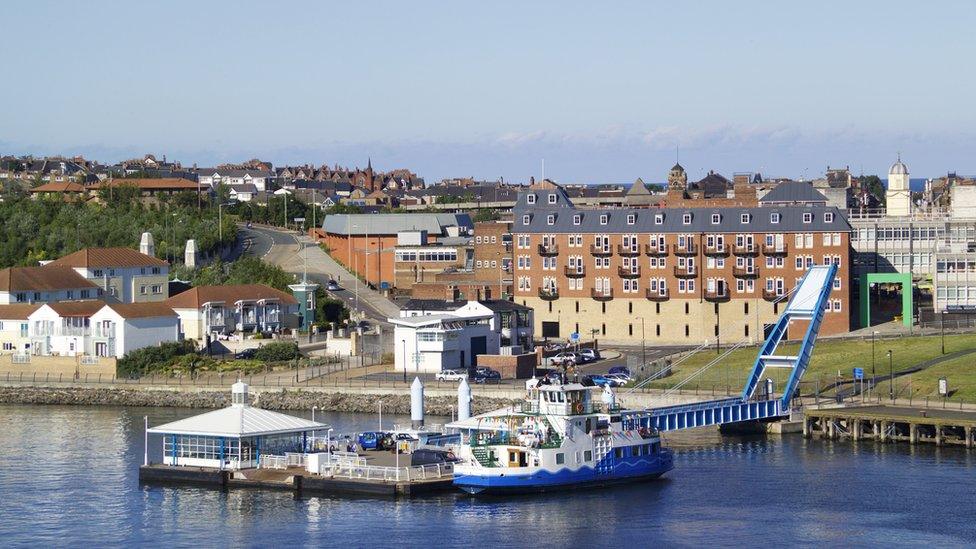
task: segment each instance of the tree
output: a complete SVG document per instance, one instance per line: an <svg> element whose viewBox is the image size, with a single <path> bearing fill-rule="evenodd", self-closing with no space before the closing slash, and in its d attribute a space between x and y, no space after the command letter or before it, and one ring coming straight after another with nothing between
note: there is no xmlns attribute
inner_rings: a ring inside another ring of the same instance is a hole
<svg viewBox="0 0 976 549"><path fill-rule="evenodd" d="M473 221L480 222L496 221L500 219L500 214L496 209L492 208L487 208L478 210Z"/></svg>
<svg viewBox="0 0 976 549"><path fill-rule="evenodd" d="M870 175L868 176L861 176L860 179L862 187L865 188L878 199L883 207L886 203L886 190L879 177L875 175Z"/></svg>

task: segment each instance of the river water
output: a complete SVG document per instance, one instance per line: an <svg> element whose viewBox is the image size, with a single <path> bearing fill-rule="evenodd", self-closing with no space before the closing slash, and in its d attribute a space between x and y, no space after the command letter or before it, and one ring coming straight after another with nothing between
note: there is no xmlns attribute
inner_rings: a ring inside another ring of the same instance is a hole
<svg viewBox="0 0 976 549"><path fill-rule="evenodd" d="M661 480L605 489L485 500L456 494L410 500L309 497L301 500L286 492L235 489L224 492L203 488L140 486L136 472L143 459L143 415L154 425L199 413L199 410L0 405L0 546L120 545L145 544L168 547L255 546L547 546L551 547L803 545L858 546L960 546L976 544L976 454L962 449L868 443L806 441L799 437L723 437L714 432L688 433L668 440L676 452L675 469ZM319 413L317 418L343 432L376 428L377 416ZM158 443L150 438L150 446L158 458Z"/></svg>

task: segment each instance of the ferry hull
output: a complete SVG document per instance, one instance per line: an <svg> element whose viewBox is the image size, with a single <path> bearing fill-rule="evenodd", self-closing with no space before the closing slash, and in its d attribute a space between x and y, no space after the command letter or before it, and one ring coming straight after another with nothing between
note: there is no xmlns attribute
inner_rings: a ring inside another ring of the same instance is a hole
<svg viewBox="0 0 976 549"><path fill-rule="evenodd" d="M565 469L550 471L535 469L522 473L507 469L504 473L488 468L481 469L476 473L455 469L454 485L469 494L478 495L532 493L594 487L656 479L673 468L672 454L666 450L657 455L630 459L618 460L608 471L606 467L584 467L575 470Z"/></svg>

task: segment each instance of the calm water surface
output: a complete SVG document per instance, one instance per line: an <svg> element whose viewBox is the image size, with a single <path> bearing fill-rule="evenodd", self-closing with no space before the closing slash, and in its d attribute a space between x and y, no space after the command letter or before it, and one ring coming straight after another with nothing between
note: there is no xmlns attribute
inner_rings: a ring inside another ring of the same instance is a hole
<svg viewBox="0 0 976 549"><path fill-rule="evenodd" d="M0 546L46 546L84 543L105 546L140 544L171 547L206 546L459 546L464 545L497 546L603 547L768 545L893 546L972 546L976 539L976 454L961 449L810 441L795 437L724 437L708 432L683 435L668 442L676 451L676 468L663 480L609 489L486 500L457 495L398 501L370 498L296 498L285 492L140 486L136 474L143 457L143 414L153 425L197 414L199 410L38 406L0 406ZM317 418L345 431L376 427L376 416L319 413ZM150 446L158 456L158 442L150 438Z"/></svg>

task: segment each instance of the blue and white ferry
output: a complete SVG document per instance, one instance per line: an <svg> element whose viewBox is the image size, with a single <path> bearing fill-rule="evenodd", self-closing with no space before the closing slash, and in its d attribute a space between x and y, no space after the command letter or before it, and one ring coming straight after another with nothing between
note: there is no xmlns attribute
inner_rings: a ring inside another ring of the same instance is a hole
<svg viewBox="0 0 976 549"><path fill-rule="evenodd" d="M646 412L621 410L615 403L612 389L571 384L539 385L528 389L525 401L518 405L457 421L447 425L460 431L462 443L456 448L460 462L454 468L454 485L471 494L534 492L605 485L656 478L673 468L672 452L662 447L660 437ZM597 403L592 398L593 393L603 390L603 398Z"/></svg>

